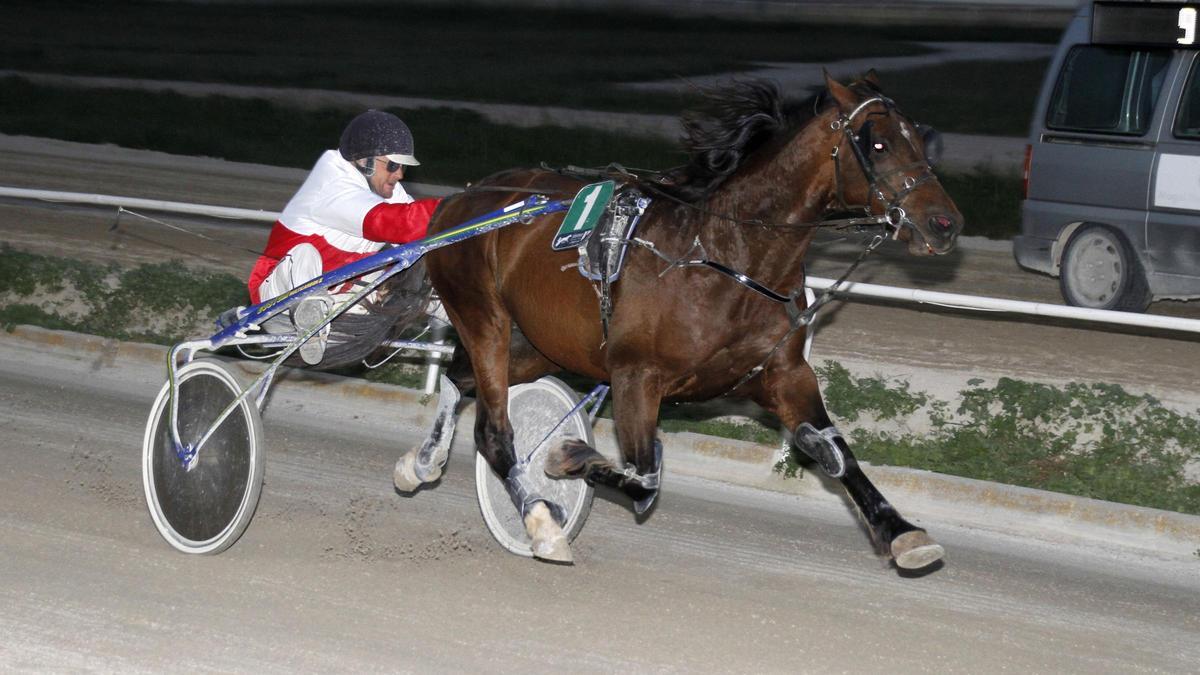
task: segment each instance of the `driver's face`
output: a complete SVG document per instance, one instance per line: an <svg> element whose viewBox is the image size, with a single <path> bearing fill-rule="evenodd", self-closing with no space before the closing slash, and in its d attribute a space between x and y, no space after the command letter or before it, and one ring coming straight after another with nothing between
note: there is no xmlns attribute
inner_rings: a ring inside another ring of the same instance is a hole
<svg viewBox="0 0 1200 675"><path fill-rule="evenodd" d="M386 158L378 157L371 159L375 163L375 172L368 179L371 190L376 194L386 199L392 197L396 183L403 179L404 171L404 166L396 163L394 171L389 172L387 167L390 163Z"/></svg>

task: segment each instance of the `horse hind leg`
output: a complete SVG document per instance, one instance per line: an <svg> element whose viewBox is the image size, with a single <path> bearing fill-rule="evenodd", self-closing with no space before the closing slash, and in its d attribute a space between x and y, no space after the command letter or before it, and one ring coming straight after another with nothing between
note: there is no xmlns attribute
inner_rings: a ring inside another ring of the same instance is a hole
<svg viewBox="0 0 1200 675"><path fill-rule="evenodd" d="M449 449L456 428L458 408L463 395L472 395L477 387L469 352L461 347L456 350L453 360L439 380L439 399L434 420L422 446L412 449L397 461L394 471L394 483L397 489L403 492L413 492L423 484L436 481L441 475L442 469L448 458ZM525 364L533 359L514 353L511 362Z"/></svg>
<svg viewBox="0 0 1200 675"><path fill-rule="evenodd" d="M430 430L420 447L412 449L398 460L394 469L394 486L402 492L413 492L423 484L438 480L447 461L457 422L457 407L461 399L461 394L453 382L443 374L440 378L440 390L436 414Z"/></svg>

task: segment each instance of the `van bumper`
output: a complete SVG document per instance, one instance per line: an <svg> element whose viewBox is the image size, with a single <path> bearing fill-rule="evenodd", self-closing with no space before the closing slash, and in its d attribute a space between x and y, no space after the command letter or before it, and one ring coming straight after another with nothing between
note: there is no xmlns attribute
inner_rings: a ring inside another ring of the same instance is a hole
<svg viewBox="0 0 1200 675"><path fill-rule="evenodd" d="M1013 251L1016 261L1021 267L1035 271L1053 275L1057 273L1052 254L1052 250L1055 240L1025 235L1018 235L1013 238Z"/></svg>

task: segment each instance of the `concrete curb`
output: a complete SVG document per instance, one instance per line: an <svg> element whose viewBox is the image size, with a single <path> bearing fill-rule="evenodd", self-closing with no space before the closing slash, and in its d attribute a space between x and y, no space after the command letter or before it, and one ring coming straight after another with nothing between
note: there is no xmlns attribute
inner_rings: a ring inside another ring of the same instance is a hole
<svg viewBox="0 0 1200 675"><path fill-rule="evenodd" d="M901 511L915 521L935 530L940 522L1056 543L1068 540L1103 547L1118 546L1166 556L1193 556L1200 548L1200 517L934 473L908 468L864 465L864 471ZM769 446L684 432L662 433L668 476L672 473L795 495L831 504L847 503L836 483L807 472L799 479L786 479L773 471L779 449ZM315 372L300 371L276 384L276 389L321 388L325 396L340 399L368 399L393 406L391 422L422 431L432 417L432 406L419 391ZM0 335L0 340L20 341L47 350L78 354L97 354L97 364L112 367L123 361L166 364L167 349L157 345L116 341L94 336L22 325ZM595 428L598 450L607 455L616 457L615 435L611 421L601 419ZM472 429L474 414L470 408L460 418L460 429ZM259 362L241 362L247 374L263 368Z"/></svg>

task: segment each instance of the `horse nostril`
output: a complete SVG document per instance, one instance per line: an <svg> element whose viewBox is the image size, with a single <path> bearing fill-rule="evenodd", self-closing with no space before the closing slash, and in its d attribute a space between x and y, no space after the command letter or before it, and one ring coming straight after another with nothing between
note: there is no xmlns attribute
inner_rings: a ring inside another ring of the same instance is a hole
<svg viewBox="0 0 1200 675"><path fill-rule="evenodd" d="M932 230L943 233L948 233L954 228L955 224L954 220L945 216L938 215L930 217L929 222Z"/></svg>

